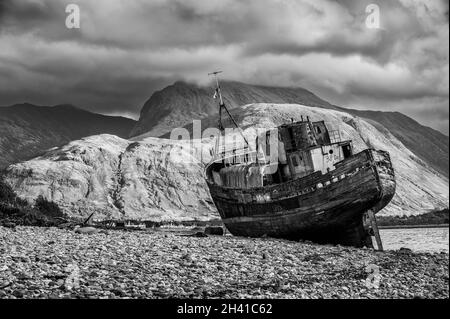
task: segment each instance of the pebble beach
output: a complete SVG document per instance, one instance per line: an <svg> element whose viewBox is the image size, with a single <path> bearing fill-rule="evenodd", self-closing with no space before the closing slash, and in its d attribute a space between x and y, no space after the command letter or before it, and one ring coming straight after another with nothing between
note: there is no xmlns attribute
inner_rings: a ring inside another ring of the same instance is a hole
<svg viewBox="0 0 450 319"><path fill-rule="evenodd" d="M372 250L265 238L254 239L229 236L213 236L201 237L189 236L189 232L103 230L93 234L80 234L68 229L36 227L17 227L13 229L0 226L0 298L217 298L449 298L449 256L447 252L425 253L415 253L406 249L378 252Z"/></svg>

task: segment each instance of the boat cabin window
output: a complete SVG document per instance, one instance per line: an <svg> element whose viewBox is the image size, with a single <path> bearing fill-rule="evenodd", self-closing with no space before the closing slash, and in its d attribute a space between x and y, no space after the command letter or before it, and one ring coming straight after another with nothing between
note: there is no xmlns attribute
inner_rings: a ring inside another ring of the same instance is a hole
<svg viewBox="0 0 450 319"><path fill-rule="evenodd" d="M289 137L291 141L295 139L294 138L293 128L291 127L288 128L289 136Z"/></svg>
<svg viewBox="0 0 450 319"><path fill-rule="evenodd" d="M260 137L256 136L255 145L256 143L256 151L258 154L259 150L259 138Z"/></svg>
<svg viewBox="0 0 450 319"><path fill-rule="evenodd" d="M270 131L267 131L266 134L266 156L269 157L271 156L270 151Z"/></svg>
<svg viewBox="0 0 450 319"><path fill-rule="evenodd" d="M321 134L320 126L319 128L317 125L316 130L316 132L319 134Z"/></svg>
<svg viewBox="0 0 450 319"><path fill-rule="evenodd" d="M349 145L345 145L341 148L343 149L343 154L344 158L347 158L351 156L352 155L351 146Z"/></svg>
<svg viewBox="0 0 450 319"><path fill-rule="evenodd" d="M291 160L292 158L292 162L295 167L298 167L299 165L298 156L294 154L293 156L292 154Z"/></svg>

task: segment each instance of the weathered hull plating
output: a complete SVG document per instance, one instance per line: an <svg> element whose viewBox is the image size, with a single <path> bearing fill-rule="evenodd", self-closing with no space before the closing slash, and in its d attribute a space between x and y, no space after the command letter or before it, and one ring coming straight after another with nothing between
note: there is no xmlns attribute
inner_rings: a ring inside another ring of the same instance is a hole
<svg viewBox="0 0 450 319"><path fill-rule="evenodd" d="M208 182L212 198L228 230L235 236L260 237L265 236L297 240L302 239L310 240L321 243L330 243L355 246L359 247L371 244L370 237L363 225L363 214L371 209L376 213L388 204L394 195L396 186L394 173L388 152L372 150L365 150L335 165L336 169L326 174L318 172L303 178L275 185L258 188L246 189L226 188Z"/></svg>

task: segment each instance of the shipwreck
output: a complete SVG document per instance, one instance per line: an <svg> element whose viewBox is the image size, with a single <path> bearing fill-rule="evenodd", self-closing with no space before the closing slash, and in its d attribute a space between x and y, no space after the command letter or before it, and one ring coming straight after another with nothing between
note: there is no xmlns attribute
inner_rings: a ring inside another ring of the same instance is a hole
<svg viewBox="0 0 450 319"><path fill-rule="evenodd" d="M387 205L394 196L396 185L395 176L389 153L381 150L367 149L355 154L351 140L341 140L339 132L329 131L325 121L312 121L308 117L299 121L291 121L256 137L256 149L251 149L245 136L246 147L229 151L222 149L217 141L212 161L205 167L205 177L213 201L227 229L233 235L251 237L271 237L295 240L309 240L315 242L374 248L374 237L378 249L383 249L376 222L375 214ZM219 99L219 129L223 134L222 113L226 113L233 124L238 126L223 101L217 76L217 72L213 72L216 79L216 93ZM277 161L273 161L270 152L270 143L276 143Z"/></svg>

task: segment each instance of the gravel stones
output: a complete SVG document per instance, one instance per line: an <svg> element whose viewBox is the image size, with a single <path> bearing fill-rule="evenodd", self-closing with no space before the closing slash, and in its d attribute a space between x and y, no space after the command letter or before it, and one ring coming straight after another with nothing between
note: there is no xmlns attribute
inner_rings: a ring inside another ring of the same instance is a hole
<svg viewBox="0 0 450 319"><path fill-rule="evenodd" d="M73 230L77 233L82 234L94 234L99 232L99 230L93 227L78 227Z"/></svg>
<svg viewBox="0 0 450 319"><path fill-rule="evenodd" d="M370 250L274 239L253 239L228 236L190 237L168 232L148 231L131 232L115 231L93 233L88 236L68 230L55 228L19 227L14 230L0 226L0 298L7 298L420 298L449 298L448 279L449 253L422 253L391 251L379 253Z"/></svg>

